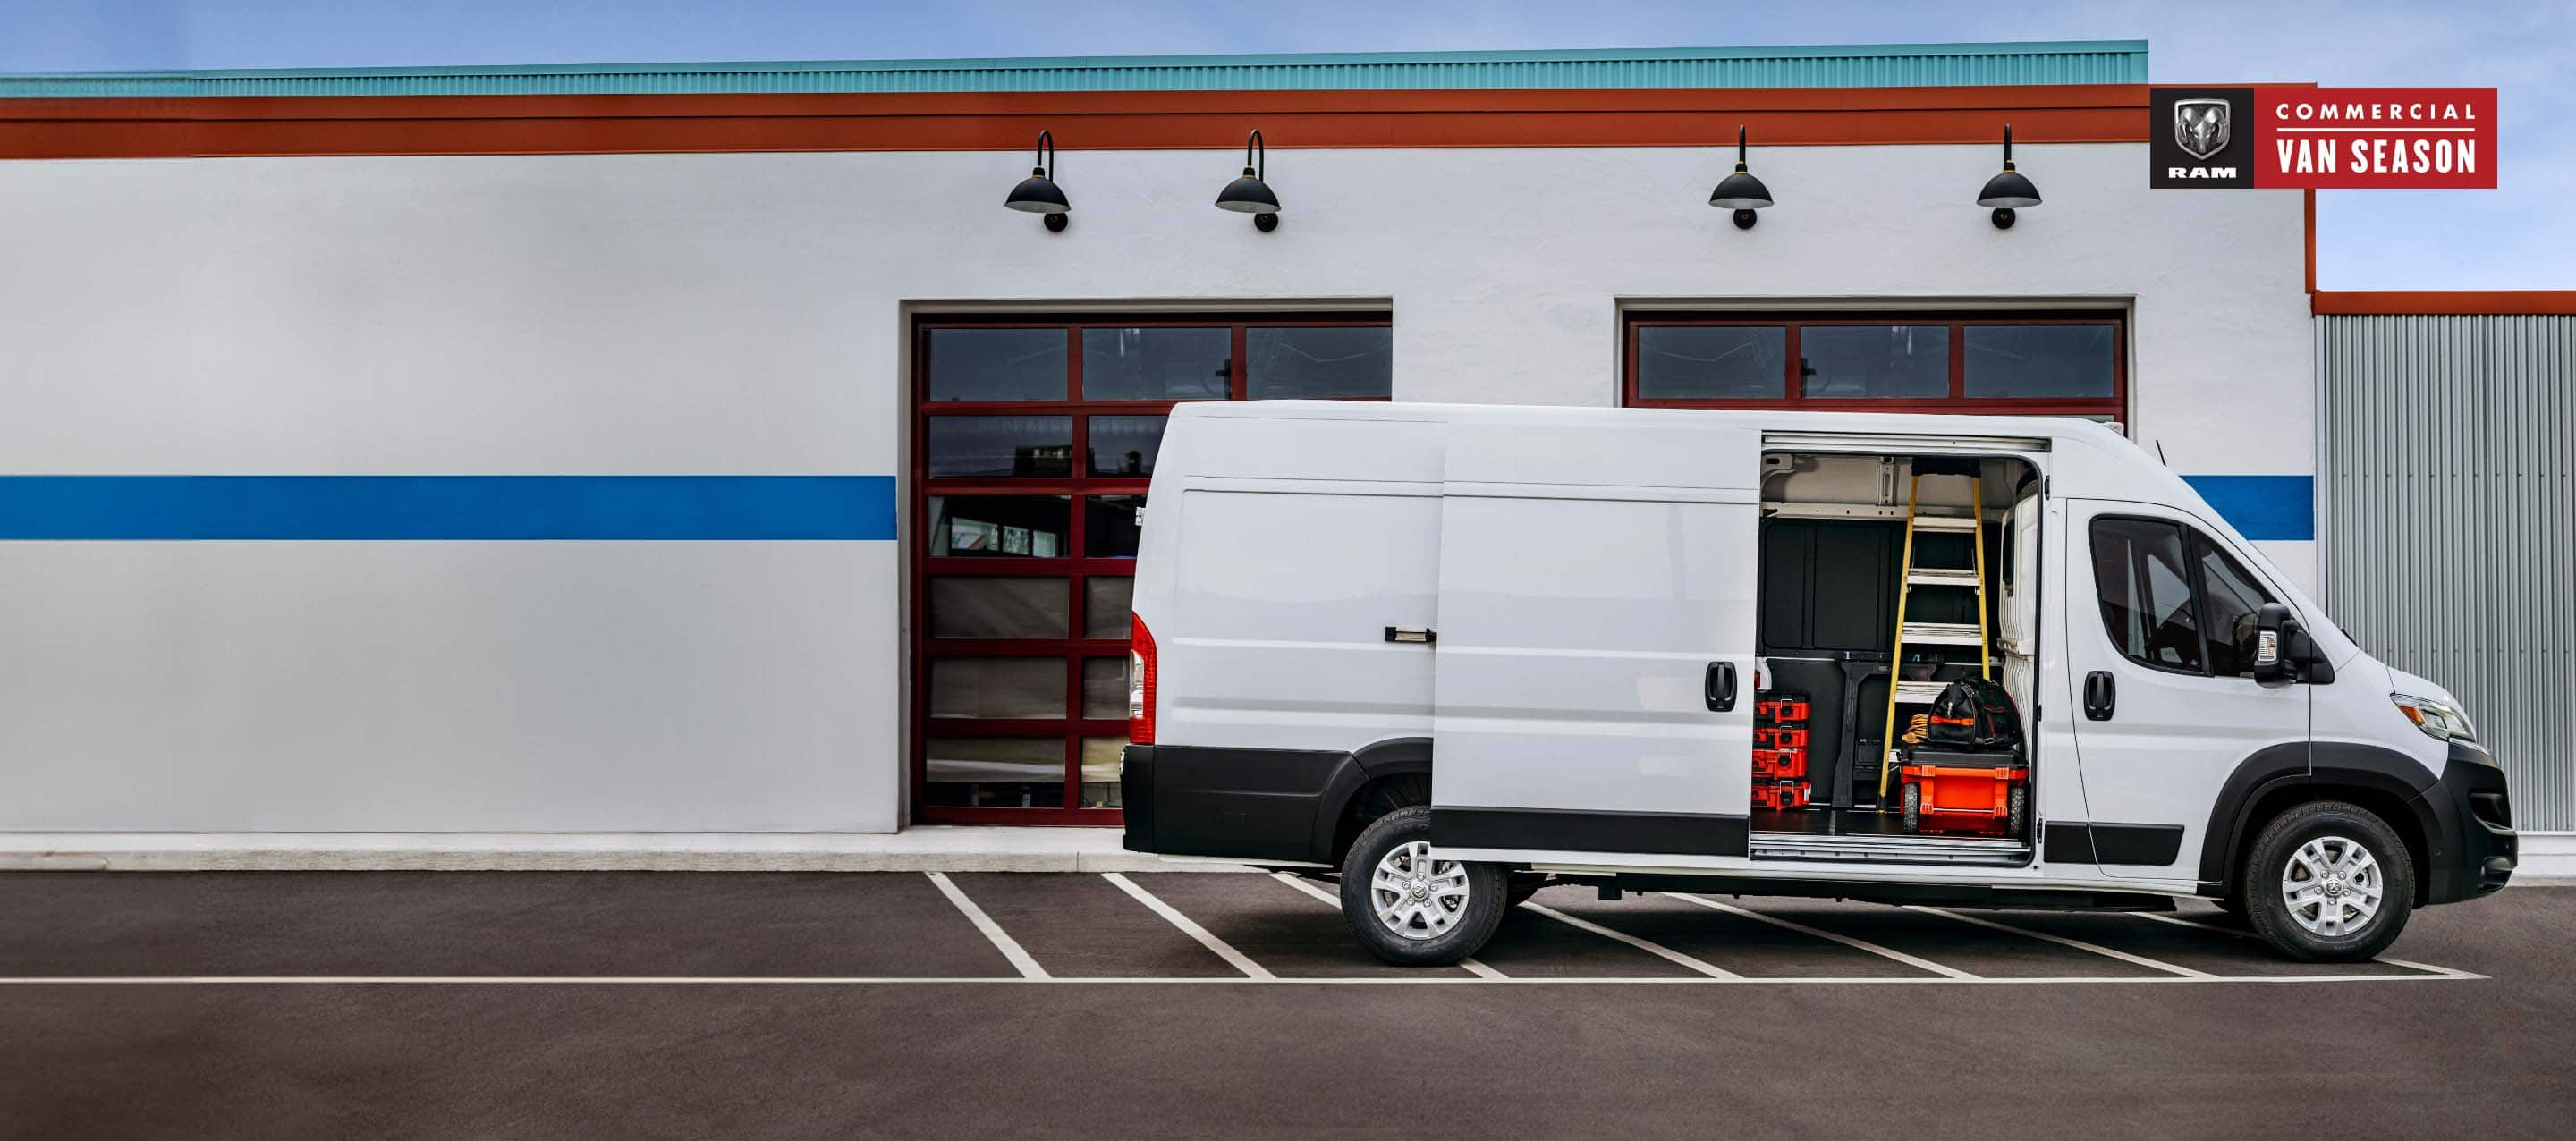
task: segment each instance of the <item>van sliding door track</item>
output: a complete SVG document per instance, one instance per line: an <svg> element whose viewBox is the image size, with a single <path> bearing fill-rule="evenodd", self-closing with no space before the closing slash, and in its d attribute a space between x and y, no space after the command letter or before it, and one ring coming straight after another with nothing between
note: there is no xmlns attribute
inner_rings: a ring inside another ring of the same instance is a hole
<svg viewBox="0 0 2576 1141"><path fill-rule="evenodd" d="M1750 839L1750 856L1755 859L1991 866L2021 866L2028 863L2033 852L2030 844L2017 840L1891 836L1838 836L1755 833Z"/></svg>

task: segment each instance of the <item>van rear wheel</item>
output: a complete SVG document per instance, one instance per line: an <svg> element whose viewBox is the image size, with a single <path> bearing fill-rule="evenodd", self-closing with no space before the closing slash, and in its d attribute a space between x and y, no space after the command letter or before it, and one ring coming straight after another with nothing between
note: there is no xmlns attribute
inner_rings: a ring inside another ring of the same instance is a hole
<svg viewBox="0 0 2576 1141"><path fill-rule="evenodd" d="M1418 805L1398 809L1374 820L1353 843L1342 868L1340 891L1343 911L1359 942L1380 959L1399 965L1451 965L1473 954L1491 938L1508 907L1509 875L1496 865L1433 858L1429 844L1430 808Z"/></svg>
<svg viewBox="0 0 2576 1141"><path fill-rule="evenodd" d="M2362 961L2376 956L2397 939L2410 915L2415 889L2413 865L2404 843L2382 818L2356 805L2336 800L2298 805L2268 823L2252 846L2234 892L2256 934L2286 956L2305 961Z"/></svg>

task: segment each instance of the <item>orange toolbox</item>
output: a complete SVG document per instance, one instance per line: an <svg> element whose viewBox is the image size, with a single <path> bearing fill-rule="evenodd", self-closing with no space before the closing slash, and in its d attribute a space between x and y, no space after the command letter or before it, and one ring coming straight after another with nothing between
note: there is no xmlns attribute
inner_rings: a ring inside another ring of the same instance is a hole
<svg viewBox="0 0 2576 1141"><path fill-rule="evenodd" d="M1808 744L1808 731L1802 728L1758 726L1754 731L1756 747L1768 749L1804 749Z"/></svg>
<svg viewBox="0 0 2576 1141"><path fill-rule="evenodd" d="M1758 778L1804 779L1807 774L1807 761L1805 748L1773 749L1756 749L1753 754L1753 775Z"/></svg>
<svg viewBox="0 0 2576 1141"><path fill-rule="evenodd" d="M1752 807L1767 809L1792 809L1805 807L1809 802L1809 787L1801 782L1780 781L1771 783L1755 783L1751 790Z"/></svg>
<svg viewBox="0 0 2576 1141"><path fill-rule="evenodd" d="M2027 823L2028 769L2016 753L1938 750L1919 746L1907 755L1899 771L1903 779L1902 808L1906 832L2017 836Z"/></svg>
<svg viewBox="0 0 2576 1141"><path fill-rule="evenodd" d="M1808 720L1810 713L1810 703L1802 699L1784 699L1780 700L1765 700L1757 703L1756 711L1759 718L1782 723L1799 723Z"/></svg>

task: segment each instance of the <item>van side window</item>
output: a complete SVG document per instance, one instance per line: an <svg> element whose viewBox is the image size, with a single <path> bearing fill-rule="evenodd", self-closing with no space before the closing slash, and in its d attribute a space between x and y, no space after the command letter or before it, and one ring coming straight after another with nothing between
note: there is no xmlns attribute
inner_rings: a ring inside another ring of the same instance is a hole
<svg viewBox="0 0 2576 1141"><path fill-rule="evenodd" d="M2106 628L2114 646L2128 658L2154 668L2199 674L2204 672L2203 644L2182 528L2172 523L2126 518L2097 518L2091 528L2097 594Z"/></svg>
<svg viewBox="0 0 2576 1141"><path fill-rule="evenodd" d="M2263 604L2274 601L2258 584L2258 580L2208 536L2193 529L2191 537L2201 575L2203 627L2208 633L2211 672L2219 676L2251 676L2257 614Z"/></svg>

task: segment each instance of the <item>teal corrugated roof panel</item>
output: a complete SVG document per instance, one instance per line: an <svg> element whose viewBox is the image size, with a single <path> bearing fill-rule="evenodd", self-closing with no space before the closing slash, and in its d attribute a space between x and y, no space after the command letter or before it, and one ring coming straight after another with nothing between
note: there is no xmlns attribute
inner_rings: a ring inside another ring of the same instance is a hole
<svg viewBox="0 0 2576 1141"><path fill-rule="evenodd" d="M1125 56L811 62L702 63L76 73L0 76L0 98L103 97L805 93L966 93L1098 91L1887 87L2145 83L2148 75L2146 40L2005 43L1181 56Z"/></svg>

